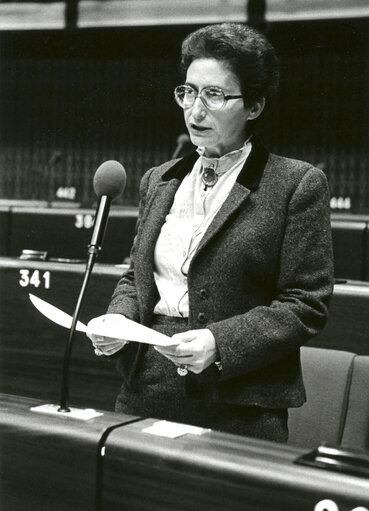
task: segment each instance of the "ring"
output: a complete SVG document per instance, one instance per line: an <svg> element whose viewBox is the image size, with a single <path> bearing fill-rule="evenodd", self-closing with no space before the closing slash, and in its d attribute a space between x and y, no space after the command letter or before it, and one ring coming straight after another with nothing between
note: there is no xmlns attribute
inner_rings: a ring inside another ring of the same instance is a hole
<svg viewBox="0 0 369 511"><path fill-rule="evenodd" d="M94 353L96 354L94 355L101 356L104 354L99 348L95 348Z"/></svg>
<svg viewBox="0 0 369 511"><path fill-rule="evenodd" d="M180 365L177 369L177 371L178 375L182 376L186 376L188 373L187 365Z"/></svg>

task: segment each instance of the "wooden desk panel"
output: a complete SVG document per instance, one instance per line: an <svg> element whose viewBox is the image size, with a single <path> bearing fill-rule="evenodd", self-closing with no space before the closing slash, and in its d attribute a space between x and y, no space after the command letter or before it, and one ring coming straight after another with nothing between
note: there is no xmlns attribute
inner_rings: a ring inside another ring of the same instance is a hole
<svg viewBox="0 0 369 511"><path fill-rule="evenodd" d="M334 263L335 277L340 278L356 280L364 280L364 276L366 271L365 264L366 257L365 253L365 249L367 234L367 223L363 221L359 222L340 221L334 220L332 223L332 235L333 241Z"/></svg>
<svg viewBox="0 0 369 511"><path fill-rule="evenodd" d="M361 355L369 355L369 282L349 281L340 285L336 283L330 305L330 313L327 325L322 332L308 343L308 345L324 348L329 348L349 351Z"/></svg>
<svg viewBox="0 0 369 511"><path fill-rule="evenodd" d="M365 241L364 258L364 269L363 280L365 281L369 281L369 222L367 225L367 229Z"/></svg>
<svg viewBox="0 0 369 511"><path fill-rule="evenodd" d="M51 258L65 258L86 260L88 247L91 240L95 210L91 209L65 208L26 208L13 208L11 216L11 241L8 256L20 257L23 249L46 251ZM100 263L120 264L129 256L134 236L137 219L137 209L133 208L121 209L112 208L110 212L103 247L98 257Z"/></svg>
<svg viewBox="0 0 369 511"><path fill-rule="evenodd" d="M9 255L10 235L10 213L9 208L0 206L0 256L2 255L6 256Z"/></svg>
<svg viewBox="0 0 369 511"><path fill-rule="evenodd" d="M34 262L0 258L0 361L1 365L0 378L0 391L42 399L51 402L59 399L63 357L69 331L51 322L35 309L28 297L29 292L72 314L77 300L84 273L84 265L72 265L44 262ZM106 359L94 355L90 340L82 333L76 332L70 367L70 404L112 410L121 382L113 364ZM115 286L123 270L112 266L96 265L89 286L85 302L82 309L80 319L85 322L94 317L104 313Z"/></svg>
<svg viewBox="0 0 369 511"><path fill-rule="evenodd" d="M88 421L75 420L65 417L52 416L31 412L30 408L44 403L39 401L16 396L2 395L0 397L0 450L1 454L0 479L0 508L5 511L95 511L95 503L101 491L100 455L104 437L113 428L138 419L127 415L108 413Z"/></svg>
<svg viewBox="0 0 369 511"><path fill-rule="evenodd" d="M328 499L336 503L340 511L351 511L357 506L369 506L369 482L367 478L299 465L293 462L307 450L284 445L202 429L201 434L185 433L176 438L148 434L145 430L158 421L152 418L143 420L133 416L106 413L102 416L83 423L65 418L41 415L28 411L40 402L22 397L0 395L1 497L2 510L11 511L122 511L189 511L313 511L318 503Z"/></svg>
<svg viewBox="0 0 369 511"><path fill-rule="evenodd" d="M201 435L187 434L176 439L148 434L142 430L155 423L152 418L114 430L106 440L103 471L104 477L102 511L160 511L164 510L187 511L313 511L317 503L327 498L335 501L340 511L350 511L357 506L369 505L369 479L293 464L295 458L308 451L284 445L221 433L209 430Z"/></svg>

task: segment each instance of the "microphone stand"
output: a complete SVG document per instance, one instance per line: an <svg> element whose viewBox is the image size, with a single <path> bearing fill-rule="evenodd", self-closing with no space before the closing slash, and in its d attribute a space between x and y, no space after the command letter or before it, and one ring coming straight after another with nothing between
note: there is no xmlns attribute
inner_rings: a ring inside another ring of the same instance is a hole
<svg viewBox="0 0 369 511"><path fill-rule="evenodd" d="M74 340L75 329L79 316L80 311L86 292L89 281L96 258L97 254L97 251L92 253L89 251L84 278L74 312L68 340L65 350L63 361L63 365L60 395L60 405L57 412L70 412L70 408L68 407L69 391L69 373L70 361Z"/></svg>
<svg viewBox="0 0 369 511"><path fill-rule="evenodd" d="M110 197L105 195L100 197L97 215L95 221L94 230L91 241L88 247L88 256L84 278L74 312L68 340L66 346L64 355L60 395L60 404L58 410L61 413L67 413L71 411L68 405L69 393L69 374L70 360L74 341L74 337L76 325L79 318L80 310L85 296L92 271L95 262L99 251L101 248L103 238L111 201Z"/></svg>
<svg viewBox="0 0 369 511"><path fill-rule="evenodd" d="M72 323L70 328L68 341L65 348L63 363L59 405L49 404L32 407L30 411L53 415L64 414L69 417L80 420L88 420L104 414L89 408L83 410L68 406L69 392L69 369L74 337L80 311L85 295L94 264L99 251L101 249L109 214L110 203L123 192L126 181L126 174L122 165L113 160L109 160L100 165L95 174L93 183L96 194L99 198L99 202L94 224L92 237L88 249L88 255L83 283L79 295L72 319Z"/></svg>

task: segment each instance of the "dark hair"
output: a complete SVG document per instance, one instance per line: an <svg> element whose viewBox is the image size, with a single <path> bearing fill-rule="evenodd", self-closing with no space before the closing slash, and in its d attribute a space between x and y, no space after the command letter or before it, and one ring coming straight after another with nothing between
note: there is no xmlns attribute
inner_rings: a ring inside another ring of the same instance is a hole
<svg viewBox="0 0 369 511"><path fill-rule="evenodd" d="M201 58L213 58L225 62L234 74L239 78L245 105L250 104L259 99L265 98L267 106L278 90L279 78L279 65L277 56L274 48L264 35L249 26L239 23L223 23L206 26L195 31L188 35L182 43L181 68L185 74L192 61Z"/></svg>

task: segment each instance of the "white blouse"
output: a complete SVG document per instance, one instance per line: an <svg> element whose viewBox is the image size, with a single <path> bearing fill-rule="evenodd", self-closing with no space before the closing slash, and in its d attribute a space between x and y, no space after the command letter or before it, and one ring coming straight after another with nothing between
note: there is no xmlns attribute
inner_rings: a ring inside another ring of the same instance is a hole
<svg viewBox="0 0 369 511"><path fill-rule="evenodd" d="M189 308L187 278L188 270L193 257L200 242L208 227L229 194L251 150L251 143L247 140L242 148L227 154L219 158L211 158L205 157L203 148L197 148L200 156L190 173L184 178L175 195L174 201L159 234L154 253L154 277L160 296L159 300L154 309L155 314L180 317L189 317ZM202 181L202 175L203 169L209 166L213 167L218 176L218 180L213 187L206 187Z"/></svg>

